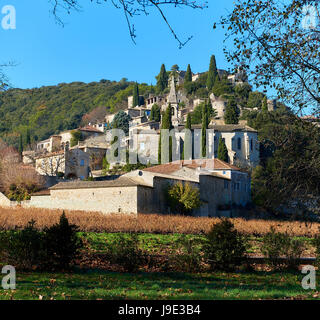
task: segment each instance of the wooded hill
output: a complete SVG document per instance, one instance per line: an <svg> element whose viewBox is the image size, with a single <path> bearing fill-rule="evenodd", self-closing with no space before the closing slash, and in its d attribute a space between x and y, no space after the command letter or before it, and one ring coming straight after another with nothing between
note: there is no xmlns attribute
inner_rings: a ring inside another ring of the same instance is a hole
<svg viewBox="0 0 320 320"><path fill-rule="evenodd" d="M98 107L102 106L106 107L107 113L113 113L119 110L127 108L127 97L132 94L134 83L123 79L119 82L106 80L102 80L98 82L84 83L80 82L66 83L62 83L55 86L44 86L40 88L28 89L10 89L0 93L0 137L6 141L10 145L18 146L20 134L22 135L24 145L26 137L30 133L31 141L39 141L48 138L51 134L56 134L64 130L77 128L81 123L83 115ZM141 94L145 93L151 88L147 84L142 84L138 86Z"/></svg>

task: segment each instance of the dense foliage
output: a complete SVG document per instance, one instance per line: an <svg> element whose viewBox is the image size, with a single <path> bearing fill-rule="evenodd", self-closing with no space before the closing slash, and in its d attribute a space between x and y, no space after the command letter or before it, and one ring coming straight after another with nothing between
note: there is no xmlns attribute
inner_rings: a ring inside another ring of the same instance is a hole
<svg viewBox="0 0 320 320"><path fill-rule="evenodd" d="M80 126L84 115L98 107L104 107L107 113L114 113L127 107L127 97L132 95L134 84L123 79L119 82L104 80L97 82L88 83L76 82L68 84L63 83L58 85L31 89L11 89L4 92L0 92L0 136L8 143L18 148L20 133L23 137L22 142L25 147L27 144L27 136L30 135L31 142L45 139L52 135L64 130L75 129ZM150 86L143 84L139 84L139 91L141 95L147 94L151 89Z"/></svg>

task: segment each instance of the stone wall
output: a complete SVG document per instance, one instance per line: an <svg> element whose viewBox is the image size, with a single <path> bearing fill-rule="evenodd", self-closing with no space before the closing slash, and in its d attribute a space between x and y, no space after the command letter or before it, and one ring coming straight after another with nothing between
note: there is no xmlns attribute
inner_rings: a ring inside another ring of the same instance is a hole
<svg viewBox="0 0 320 320"><path fill-rule="evenodd" d="M138 214L137 195L137 187L132 187L93 188L83 189L57 190L51 190L51 195L32 196L30 201L24 201L20 203L11 201L5 197L1 192L0 195L0 206L9 207L20 206L26 208L39 208L50 209L73 210L99 212L107 214L114 213ZM147 211L146 207L144 210Z"/></svg>

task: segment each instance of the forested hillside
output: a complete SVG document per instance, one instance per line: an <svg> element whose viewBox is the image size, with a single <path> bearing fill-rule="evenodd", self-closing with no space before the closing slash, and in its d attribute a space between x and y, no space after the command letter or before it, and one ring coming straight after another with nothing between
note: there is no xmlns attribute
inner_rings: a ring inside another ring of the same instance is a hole
<svg viewBox="0 0 320 320"><path fill-rule="evenodd" d="M0 93L0 137L11 145L18 145L20 134L22 135L24 144L28 132L30 132L31 140L38 141L46 138L63 130L76 128L81 124L81 120L84 115L97 107L105 106L108 113L113 113L120 109L127 108L127 97L132 94L134 83L122 79L120 82L105 80L90 83L74 82L68 84L64 83L53 86L45 86L40 88L28 89L11 89ZM142 95L151 89L148 85L143 84L138 86Z"/></svg>

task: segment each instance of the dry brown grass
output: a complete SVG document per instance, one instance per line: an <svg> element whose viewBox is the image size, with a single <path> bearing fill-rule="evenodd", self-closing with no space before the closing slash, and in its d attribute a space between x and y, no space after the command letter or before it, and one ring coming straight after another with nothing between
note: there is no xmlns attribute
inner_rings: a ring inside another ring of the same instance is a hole
<svg viewBox="0 0 320 320"><path fill-rule="evenodd" d="M161 215L149 214L151 215L142 214L137 216L131 215L121 215L117 214L111 215L107 215L91 212L68 212L67 210L66 214L70 222L79 226L82 232L129 232L152 233L160 233L164 234L171 233L202 234L207 233L213 224L220 220L217 218L203 218L176 216ZM243 233L253 235L259 236L269 232L271 225L278 231L283 232L287 232L291 235L312 237L319 232L320 223L307 224L303 222L287 222L259 220L246 220L239 218L232 219L237 230ZM20 228L25 226L32 219L36 221L36 226L40 229L58 222L63 210L32 209L16 208L0 208L0 229L4 230L11 229L16 227Z"/></svg>

